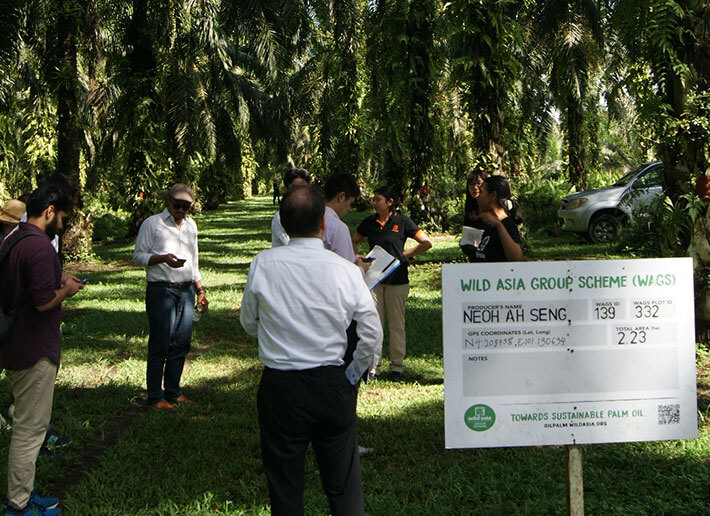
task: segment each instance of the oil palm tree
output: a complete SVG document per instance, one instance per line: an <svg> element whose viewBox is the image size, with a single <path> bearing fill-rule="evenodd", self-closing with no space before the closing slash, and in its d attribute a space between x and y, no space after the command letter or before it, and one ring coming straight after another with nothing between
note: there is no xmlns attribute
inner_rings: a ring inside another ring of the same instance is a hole
<svg viewBox="0 0 710 516"><path fill-rule="evenodd" d="M557 106L562 113L563 125L567 140L568 168L569 180L580 189L586 188L587 162L585 148L585 101L589 91L589 80L599 63L602 45L602 32L599 6L597 0L540 0L532 11L531 23L535 51L540 53L543 58L538 61L545 64L545 75Z"/></svg>

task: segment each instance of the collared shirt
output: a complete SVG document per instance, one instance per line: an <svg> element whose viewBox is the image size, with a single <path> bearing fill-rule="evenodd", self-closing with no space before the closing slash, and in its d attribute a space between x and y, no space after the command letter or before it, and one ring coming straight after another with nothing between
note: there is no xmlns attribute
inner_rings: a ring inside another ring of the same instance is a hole
<svg viewBox="0 0 710 516"><path fill-rule="evenodd" d="M240 322L248 334L258 337L260 361L268 367L283 370L301 370L328 365L342 365L347 343L346 329L354 319L357 323L358 343L351 363L346 370L346 377L354 385L372 365L375 351L382 343L382 326L371 295L357 266L334 253L324 249L322 241L315 238L294 238L285 246L269 249L258 254L251 263L241 306Z"/></svg>
<svg viewBox="0 0 710 516"><path fill-rule="evenodd" d="M198 260L197 226L191 217L185 217L179 227L166 207L164 212L148 217L140 226L133 255L133 263L147 268L147 281L154 281L178 283L187 282L195 282L201 279ZM178 258L187 260L181 268L171 268L166 262L148 266L151 255L159 255L171 253Z"/></svg>
<svg viewBox="0 0 710 516"><path fill-rule="evenodd" d="M323 236L323 240L325 248L330 250L349 261L355 263L355 255L349 230L346 224L342 221L334 210L327 205L325 208L325 231Z"/></svg>
<svg viewBox="0 0 710 516"><path fill-rule="evenodd" d="M0 348L0 361L3 367L12 370L23 370L32 366L40 359L46 357L58 365L60 358L60 339L61 305L42 312L38 311L36 307L45 305L55 298L56 292L61 286L62 271L58 256L47 235L38 227L29 223L21 222L18 227L20 231L30 231L38 235L25 238L14 246L7 257L0 275L0 297L5 313L13 313L15 321L10 337ZM8 235L7 242L14 240L14 236Z"/></svg>
<svg viewBox="0 0 710 516"><path fill-rule="evenodd" d="M390 254L400 260L400 266L382 282L395 285L408 283L408 261L404 256L404 246L407 238L415 238L422 231L410 218L399 213L393 213L384 224L378 219L376 213L364 219L358 227L355 235L367 238L371 250L377 244Z"/></svg>
<svg viewBox="0 0 710 516"><path fill-rule="evenodd" d="M290 238L281 224L280 219L280 213L277 211L272 220L271 225L272 236L271 237L272 244L272 248L282 246L288 245Z"/></svg>

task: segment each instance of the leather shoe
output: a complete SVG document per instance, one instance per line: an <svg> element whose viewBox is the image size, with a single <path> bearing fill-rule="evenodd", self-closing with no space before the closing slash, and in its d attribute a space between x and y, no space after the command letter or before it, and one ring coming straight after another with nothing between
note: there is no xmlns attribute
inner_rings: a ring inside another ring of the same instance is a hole
<svg viewBox="0 0 710 516"><path fill-rule="evenodd" d="M174 400L173 399L173 403L187 404L192 405L198 405L198 402L192 400L181 394L181 395Z"/></svg>
<svg viewBox="0 0 710 516"><path fill-rule="evenodd" d="M167 411L176 411L176 407L166 400L162 400L153 404L153 407L160 410Z"/></svg>

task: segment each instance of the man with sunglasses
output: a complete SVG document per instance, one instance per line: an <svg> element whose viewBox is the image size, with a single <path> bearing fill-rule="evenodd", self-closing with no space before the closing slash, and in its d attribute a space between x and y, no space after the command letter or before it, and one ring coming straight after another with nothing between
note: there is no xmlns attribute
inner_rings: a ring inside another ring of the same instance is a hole
<svg viewBox="0 0 710 516"><path fill-rule="evenodd" d="M149 321L149 333L147 367L147 382L148 402L156 408L167 411L177 410L174 404L197 404L182 393L180 381L186 356L190 348L192 325L195 306L195 294L202 311L207 311L207 302L201 280L198 263L197 229L194 220L186 215L194 201L194 192L185 184L177 183L169 190L166 210L146 219L140 227L133 256L133 263L147 268L146 309Z"/></svg>

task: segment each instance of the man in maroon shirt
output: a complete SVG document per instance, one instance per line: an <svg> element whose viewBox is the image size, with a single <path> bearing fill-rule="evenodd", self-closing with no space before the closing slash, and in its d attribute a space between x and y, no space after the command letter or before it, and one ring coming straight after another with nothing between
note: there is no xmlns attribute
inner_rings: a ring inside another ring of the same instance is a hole
<svg viewBox="0 0 710 516"><path fill-rule="evenodd" d="M41 497L33 489L36 460L50 420L54 387L60 356L61 302L77 293L83 286L79 279L70 275L64 275L56 252L50 241L63 225L63 220L72 210L72 199L57 186L47 185L34 190L27 202L27 222L19 225L18 231L9 236L3 245L8 245L22 233L31 233L12 248L0 272L0 295L3 310L14 318L15 322L10 337L0 348L0 363L6 370L15 400L15 406L8 460L7 514L34 514L57 515L62 512L58 507L58 499Z"/></svg>

